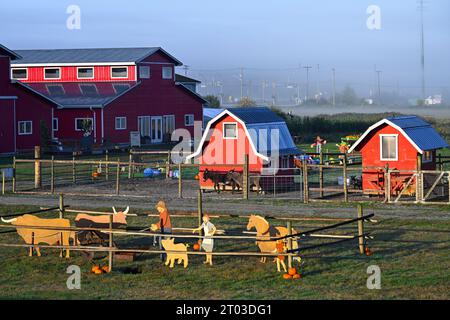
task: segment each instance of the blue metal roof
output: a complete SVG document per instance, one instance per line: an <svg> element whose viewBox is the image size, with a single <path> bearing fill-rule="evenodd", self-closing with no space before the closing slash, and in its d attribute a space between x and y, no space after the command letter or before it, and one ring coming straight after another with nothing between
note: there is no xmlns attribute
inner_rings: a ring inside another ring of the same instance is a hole
<svg viewBox="0 0 450 320"><path fill-rule="evenodd" d="M449 147L448 143L444 140L434 128L428 123L422 119L416 116L402 116L398 117L390 117L386 119L401 128L409 137L421 150L426 151Z"/></svg>
<svg viewBox="0 0 450 320"><path fill-rule="evenodd" d="M261 123L265 123L284 122L284 119L279 116L273 111L266 107L243 107L238 108L228 108L227 110L231 112L231 113L235 115L247 124Z"/></svg>
<svg viewBox="0 0 450 320"><path fill-rule="evenodd" d="M28 50L16 50L15 52L23 58L15 61L13 64L42 64L75 63L89 63L128 62L138 62L155 53L159 50L174 60L177 65L183 64L170 55L161 48L159 47L141 47L139 48L99 48L77 49L50 49Z"/></svg>

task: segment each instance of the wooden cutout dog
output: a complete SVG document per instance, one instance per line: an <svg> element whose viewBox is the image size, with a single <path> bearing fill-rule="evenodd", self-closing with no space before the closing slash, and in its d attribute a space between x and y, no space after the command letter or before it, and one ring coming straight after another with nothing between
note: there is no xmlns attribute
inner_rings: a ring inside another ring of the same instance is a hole
<svg viewBox="0 0 450 320"><path fill-rule="evenodd" d="M174 267L175 260L178 260L177 263L180 264L184 261L184 268L187 268L188 264L188 260L187 249L188 245L186 244L181 243L175 244L174 242L174 238L168 238L170 239L165 239L161 240L161 243L163 247L166 251L166 256L167 256L166 260L165 265L169 265L170 269ZM178 251L176 252L167 252L169 251Z"/></svg>

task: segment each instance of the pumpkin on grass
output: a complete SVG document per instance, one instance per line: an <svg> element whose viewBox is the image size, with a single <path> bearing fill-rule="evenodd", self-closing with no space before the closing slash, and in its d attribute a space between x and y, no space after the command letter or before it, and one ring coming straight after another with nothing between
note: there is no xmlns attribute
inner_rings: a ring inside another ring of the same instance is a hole
<svg viewBox="0 0 450 320"><path fill-rule="evenodd" d="M102 269L96 269L94 272L94 274L102 274L103 273Z"/></svg>
<svg viewBox="0 0 450 320"><path fill-rule="evenodd" d="M371 256L373 254L371 250L367 247L365 247L364 251L366 256Z"/></svg>
<svg viewBox="0 0 450 320"><path fill-rule="evenodd" d="M288 274L292 276L296 275L297 273L297 272L296 268L293 267L288 269Z"/></svg>
<svg viewBox="0 0 450 320"><path fill-rule="evenodd" d="M94 273L95 273L96 270L100 270L100 266L99 265L95 265L91 268L91 272Z"/></svg>
<svg viewBox="0 0 450 320"><path fill-rule="evenodd" d="M102 267L101 270L106 273L109 273L109 266L106 265Z"/></svg>
<svg viewBox="0 0 450 320"><path fill-rule="evenodd" d="M301 277L301 275L299 274L295 274L295 276L294 274L292 278L295 279L300 279Z"/></svg>
<svg viewBox="0 0 450 320"><path fill-rule="evenodd" d="M199 251L200 249L200 245L197 243L196 242L193 246L193 248L195 251Z"/></svg>
<svg viewBox="0 0 450 320"><path fill-rule="evenodd" d="M291 275L287 274L283 274L283 279L290 279L293 277Z"/></svg>

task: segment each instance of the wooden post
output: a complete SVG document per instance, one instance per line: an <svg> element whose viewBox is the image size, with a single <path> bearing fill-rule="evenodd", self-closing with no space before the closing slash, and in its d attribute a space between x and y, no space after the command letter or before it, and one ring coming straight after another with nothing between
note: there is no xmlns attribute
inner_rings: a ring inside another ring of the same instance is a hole
<svg viewBox="0 0 450 320"><path fill-rule="evenodd" d="M5 173L6 172L2 171L2 195L6 194L5 193Z"/></svg>
<svg viewBox="0 0 450 320"><path fill-rule="evenodd" d="M290 221L288 221L287 224L288 235L292 235L292 222ZM288 268L292 268L292 262L293 260L292 253L289 253L288 258ZM287 245L288 251L292 250L292 237L289 237L287 243Z"/></svg>
<svg viewBox="0 0 450 320"><path fill-rule="evenodd" d="M348 155L344 154L343 163L343 178L344 196L344 200L347 204L348 200L348 193L347 176L347 156Z"/></svg>
<svg viewBox="0 0 450 320"><path fill-rule="evenodd" d="M55 176L54 165L54 156L52 156L51 161L51 193L54 194L55 188L55 179L54 174Z"/></svg>
<svg viewBox="0 0 450 320"><path fill-rule="evenodd" d="M119 195L120 191L120 160L118 157L117 161L117 165L116 178L116 195Z"/></svg>
<svg viewBox="0 0 450 320"><path fill-rule="evenodd" d="M60 218L64 218L64 214L65 210L64 205L64 196L62 192L59 196L59 216Z"/></svg>
<svg viewBox="0 0 450 320"><path fill-rule="evenodd" d="M14 155L13 160L13 169L12 186L12 192L15 193L16 191L16 172L17 166L16 162L16 158Z"/></svg>
<svg viewBox="0 0 450 320"><path fill-rule="evenodd" d="M391 201L391 175L390 171L389 166L390 165L386 164L385 171L385 198L387 203L390 203Z"/></svg>
<svg viewBox="0 0 450 320"><path fill-rule="evenodd" d="M303 162L303 172L304 190L304 202L305 204L309 203L309 190L308 171L308 167L305 159Z"/></svg>
<svg viewBox="0 0 450 320"><path fill-rule="evenodd" d="M245 153L244 158L243 177L243 199L246 199L246 201L249 197L249 155Z"/></svg>
<svg viewBox="0 0 450 320"><path fill-rule="evenodd" d="M72 181L75 185L76 181L76 168L75 155L73 155L72 160Z"/></svg>
<svg viewBox="0 0 450 320"><path fill-rule="evenodd" d="M112 272L113 268L113 253L111 250L113 247L113 231L112 233L113 227L113 216L111 213L109 216L109 231L110 229L109 238L109 243L108 262L108 272Z"/></svg>
<svg viewBox="0 0 450 320"><path fill-rule="evenodd" d="M130 150L129 158L128 173L128 179L131 179L132 177L132 166L133 156L131 151Z"/></svg>
<svg viewBox="0 0 450 320"><path fill-rule="evenodd" d="M358 220L358 241L360 254L364 254L365 253L364 242L364 224L363 226L364 221L361 219L362 220ZM357 208L358 214L357 212L358 218L362 218L363 216L363 208L361 204L358 204Z"/></svg>
<svg viewBox="0 0 450 320"><path fill-rule="evenodd" d="M423 199L423 182L422 163L422 155L419 153L417 156L417 169L416 174L417 172L416 181L416 202L421 202Z"/></svg>
<svg viewBox="0 0 450 320"><path fill-rule="evenodd" d="M180 162L178 165L178 194L179 198L182 198L182 167Z"/></svg>
<svg viewBox="0 0 450 320"><path fill-rule="evenodd" d="M320 198L323 198L324 194L323 189L324 185L323 184L324 181L323 168L324 161L323 156L323 152L321 148L319 158L320 159L319 176L319 184L320 194Z"/></svg>
<svg viewBox="0 0 450 320"><path fill-rule="evenodd" d="M450 204L450 171L448 171L447 174L448 176L447 177L448 185L449 199L448 203Z"/></svg>
<svg viewBox="0 0 450 320"><path fill-rule="evenodd" d="M198 193L198 226L200 227L202 225L203 221L203 217L202 200L202 192L199 188ZM200 237L202 234L202 230L200 230L199 233Z"/></svg>
<svg viewBox="0 0 450 320"><path fill-rule="evenodd" d="M437 163L439 167L439 171L443 171L443 165L442 161L441 154L438 154L437 157L438 158Z"/></svg>
<svg viewBox="0 0 450 320"><path fill-rule="evenodd" d="M105 178L107 182L109 179L109 152L110 151L106 150L105 157Z"/></svg>
<svg viewBox="0 0 450 320"><path fill-rule="evenodd" d="M35 167L34 174L35 189L38 189L42 187L41 172L41 160L40 162L41 156L41 147L39 146L35 146L34 151Z"/></svg>
<svg viewBox="0 0 450 320"><path fill-rule="evenodd" d="M170 178L169 177L170 165L171 154L169 150L168 153L166 164L166 179Z"/></svg>

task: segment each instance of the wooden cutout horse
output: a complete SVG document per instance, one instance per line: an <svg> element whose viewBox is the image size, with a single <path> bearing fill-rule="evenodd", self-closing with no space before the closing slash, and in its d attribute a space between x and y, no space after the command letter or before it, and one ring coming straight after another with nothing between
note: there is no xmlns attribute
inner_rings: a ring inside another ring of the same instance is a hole
<svg viewBox="0 0 450 320"><path fill-rule="evenodd" d="M254 228L257 230L256 243L262 253L277 253L276 240L272 241L257 241L260 240L268 240L272 237L282 237L288 235L288 229L285 227L277 227L271 226L266 219L261 216L257 215L251 215L247 227L248 231ZM292 240L292 249L297 249L298 247L297 238L293 237ZM262 257L260 261L265 264L267 257ZM291 233L297 233L293 228ZM284 240L287 242L287 239Z"/></svg>

